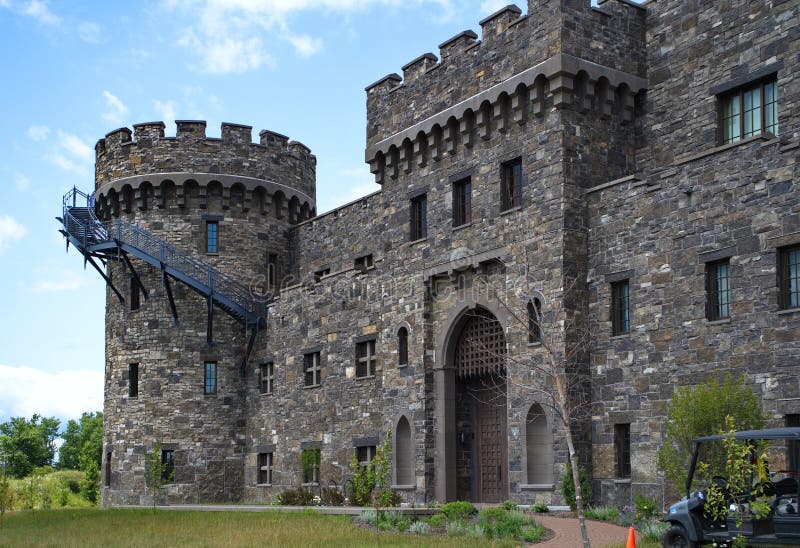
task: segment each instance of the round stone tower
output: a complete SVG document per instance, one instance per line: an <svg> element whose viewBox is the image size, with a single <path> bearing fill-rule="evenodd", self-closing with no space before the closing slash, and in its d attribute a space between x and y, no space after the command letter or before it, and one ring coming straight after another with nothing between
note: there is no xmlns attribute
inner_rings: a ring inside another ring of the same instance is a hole
<svg viewBox="0 0 800 548"><path fill-rule="evenodd" d="M147 503L152 495L145 482L145 457L160 443L162 461L167 465L169 479L160 496L171 502L238 501L242 496L247 393L240 369L259 323L242 311L251 310L289 269L288 227L315 215L315 158L307 147L275 132L261 131L259 143L251 143L251 126L222 123L221 138L206 138L204 121L177 121L177 137L165 137L162 121L113 130L96 144L95 211L119 246L118 260L109 260L106 268L110 283L107 292L103 470L101 476L103 505Z"/></svg>

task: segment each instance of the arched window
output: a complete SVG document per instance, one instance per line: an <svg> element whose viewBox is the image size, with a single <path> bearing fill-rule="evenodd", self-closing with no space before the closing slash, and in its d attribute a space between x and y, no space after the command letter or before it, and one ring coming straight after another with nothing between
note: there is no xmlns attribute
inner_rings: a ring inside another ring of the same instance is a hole
<svg viewBox="0 0 800 548"><path fill-rule="evenodd" d="M526 445L527 467L527 480L529 484L553 484L553 469L552 454L553 442L552 435L547 423L547 418L541 406L533 403L526 417Z"/></svg>
<svg viewBox="0 0 800 548"><path fill-rule="evenodd" d="M408 330L404 327L400 327L397 334L398 338L398 366L408 365Z"/></svg>
<svg viewBox="0 0 800 548"><path fill-rule="evenodd" d="M541 304L539 299L535 298L533 302L529 302L527 306L528 316L528 342L539 342L541 339L541 325L542 317Z"/></svg>
<svg viewBox="0 0 800 548"><path fill-rule="evenodd" d="M415 484L414 473L414 456L410 425L405 416L402 416L398 422L395 435L395 479L397 485L411 485Z"/></svg>

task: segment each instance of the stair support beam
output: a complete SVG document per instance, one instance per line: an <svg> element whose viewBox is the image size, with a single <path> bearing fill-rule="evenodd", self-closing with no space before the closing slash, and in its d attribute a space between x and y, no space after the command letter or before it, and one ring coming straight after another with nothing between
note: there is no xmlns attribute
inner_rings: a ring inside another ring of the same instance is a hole
<svg viewBox="0 0 800 548"><path fill-rule="evenodd" d="M146 301L149 299L149 294L147 290L143 284L137 272L129 258L127 252L122 254L124 260L130 271L137 285L140 289Z"/></svg>
<svg viewBox="0 0 800 548"><path fill-rule="evenodd" d="M179 321L178 316L176 305L175 303L170 280L165 268L165 266L162 262L162 269L161 267L162 277L162 283L165 288L167 295L171 311L173 317L174 325L178 325Z"/></svg>
<svg viewBox="0 0 800 548"><path fill-rule="evenodd" d="M117 296L120 302L120 304L125 305L125 300L121 293L117 289L110 278L105 274L88 253L82 252L84 256L86 262L90 263L104 279L109 287L112 289Z"/></svg>

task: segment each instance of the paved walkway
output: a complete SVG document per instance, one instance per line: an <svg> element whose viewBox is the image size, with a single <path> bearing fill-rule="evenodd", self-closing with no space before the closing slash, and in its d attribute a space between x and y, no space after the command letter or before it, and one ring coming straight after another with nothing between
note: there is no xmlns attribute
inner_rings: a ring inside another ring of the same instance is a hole
<svg viewBox="0 0 800 548"><path fill-rule="evenodd" d="M535 548L582 548L582 539L577 518L551 516L539 514L534 518L544 526L554 532L554 537L546 542L535 544ZM611 523L588 520L586 522L592 548L601 548L612 545L620 545L625 546L627 539L628 529Z"/></svg>

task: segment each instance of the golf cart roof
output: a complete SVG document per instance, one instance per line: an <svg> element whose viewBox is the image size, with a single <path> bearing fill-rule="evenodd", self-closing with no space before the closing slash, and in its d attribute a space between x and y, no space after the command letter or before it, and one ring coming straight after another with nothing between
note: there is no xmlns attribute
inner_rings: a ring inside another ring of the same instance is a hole
<svg viewBox="0 0 800 548"><path fill-rule="evenodd" d="M793 440L800 441L800 427L783 427L767 429L742 431L736 432L732 435L738 440ZM694 439L698 443L721 440L729 437L731 434L718 434Z"/></svg>

